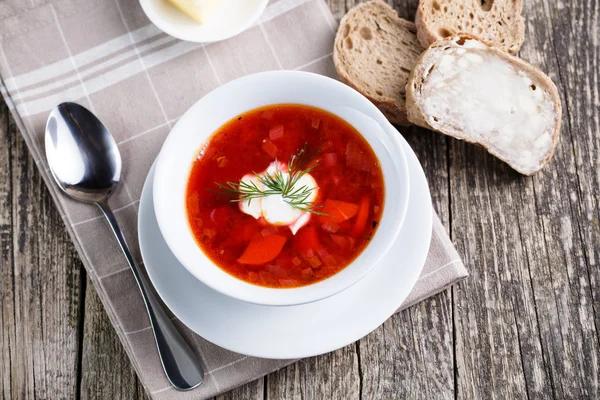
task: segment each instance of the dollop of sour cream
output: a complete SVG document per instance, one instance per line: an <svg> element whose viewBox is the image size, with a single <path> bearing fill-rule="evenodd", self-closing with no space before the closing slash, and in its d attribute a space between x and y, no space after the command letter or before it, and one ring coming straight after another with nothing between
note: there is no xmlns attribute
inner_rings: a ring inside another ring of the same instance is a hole
<svg viewBox="0 0 600 400"><path fill-rule="evenodd" d="M250 215L256 219L263 218L272 225L281 226L288 226L294 235L299 229L310 221L311 213L297 209L286 202L284 198L281 194L274 194L246 201L239 201L239 209L244 213ZM257 176L273 176L277 171L281 172L285 180L289 181L290 175L286 164L275 161L271 163L265 171L256 175L254 174L248 174L242 177L241 182L253 183L261 190L266 189L260 181ZM304 173L298 180L292 190L301 188L305 186L312 191L305 201L310 204L318 197L318 186L315 180L309 173Z"/></svg>

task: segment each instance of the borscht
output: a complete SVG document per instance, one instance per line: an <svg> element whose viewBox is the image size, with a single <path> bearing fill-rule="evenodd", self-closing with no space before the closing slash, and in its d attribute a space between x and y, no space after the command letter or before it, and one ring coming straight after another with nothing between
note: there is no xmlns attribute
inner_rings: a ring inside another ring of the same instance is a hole
<svg viewBox="0 0 600 400"><path fill-rule="evenodd" d="M366 247L376 231L384 207L384 182L380 164L369 144L355 128L337 116L318 108L293 104L280 104L256 109L238 116L219 128L199 151L192 165L186 190L186 212L190 228L199 247L222 270L248 283L271 288L293 288L312 284L332 276L350 264Z"/></svg>

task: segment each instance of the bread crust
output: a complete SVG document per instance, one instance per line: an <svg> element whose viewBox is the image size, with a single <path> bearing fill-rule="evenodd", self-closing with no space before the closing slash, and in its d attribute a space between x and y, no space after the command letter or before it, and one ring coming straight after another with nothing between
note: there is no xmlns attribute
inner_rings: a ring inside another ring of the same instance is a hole
<svg viewBox="0 0 600 400"><path fill-rule="evenodd" d="M559 94L552 80L537 68L526 62L484 42L471 35L461 34L432 44L419 58L416 65L409 78L406 91L407 116L410 122L425 128L439 132L457 139L482 146L492 154L508 164L514 169L525 175L530 175L542 169L550 160L555 150L559 140L562 114L562 108ZM422 100L420 96L425 74L431 65L435 63L439 54L439 50L448 47L460 47L464 41L469 39L479 41L487 46L486 50L496 55L522 70L539 86L549 93L554 105L555 124L552 136L552 148L535 169L529 170L524 170L513 164L508 160L496 154L484 145L471 138L465 133L453 132L441 123L437 123L433 119L429 119L422 109Z"/></svg>
<svg viewBox="0 0 600 400"><path fill-rule="evenodd" d="M366 13L378 11L385 12L385 16L390 19L390 22L403 29L411 33L416 34L416 24L398 17L397 13L388 4L381 0L372 0L367 2L359 4L348 12L342 19L335 37L333 59L336 70L341 81L358 91L370 100L374 105L378 107L391 123L404 126L411 125L407 117L406 103L390 97L386 98L376 98L370 95L366 89L352 79L351 75L348 68L349 61L345 59L345 51L343 47L344 33L349 26L349 20L356 17L358 13ZM419 52L423 50L419 47Z"/></svg>
<svg viewBox="0 0 600 400"><path fill-rule="evenodd" d="M473 5L469 6L469 1L460 1L464 14L468 11L475 15L475 21L480 17L484 19L480 22L472 22L469 26L463 25L457 20L452 22L462 28L454 27L447 29L450 36L461 34L467 34L482 37L488 32L486 41L499 48L512 54L517 54L523 44L525 37L524 31L525 27L524 20L522 16L523 0L496 0L492 2L491 9L483 12L480 0L476 0ZM443 3L443 0L420 0L415 17L415 22L417 29L417 38L425 49L436 41L445 39L448 35L441 34L438 20L433 21L430 3L436 4ZM511 35L497 35L493 37L490 33L494 31L488 25L495 26L499 23L503 23L511 27ZM502 6L510 7L512 12L507 16L499 18ZM478 33L476 29L482 29Z"/></svg>

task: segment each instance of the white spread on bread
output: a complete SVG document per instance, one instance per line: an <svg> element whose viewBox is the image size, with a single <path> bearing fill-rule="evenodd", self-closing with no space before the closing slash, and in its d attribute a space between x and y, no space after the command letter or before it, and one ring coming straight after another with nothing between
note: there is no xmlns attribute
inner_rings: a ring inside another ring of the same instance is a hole
<svg viewBox="0 0 600 400"><path fill-rule="evenodd" d="M303 211L293 207L287 203L281 194L274 194L257 198L248 201L239 201L239 207L241 211L257 219L262 217L272 225L283 226L287 225L294 235L303 226L309 222L311 216L310 212ZM264 185L260 182L257 176L272 175L279 170L285 179L289 180L289 174L287 171L287 165L276 161L271 163L265 171L256 175L252 174L245 175L240 181L256 185L261 190L265 189ZM316 181L309 173L304 173L295 184L293 188L300 188L305 187L312 190L310 194L305 201L310 204L315 200L318 194L318 187Z"/></svg>
<svg viewBox="0 0 600 400"><path fill-rule="evenodd" d="M495 54L485 51L487 46L474 40L466 40L462 47L448 47L434 64L424 73L421 91L422 110L428 117L429 124L433 126L438 122L468 133L474 141L485 144L496 153L520 165L523 170L535 170L553 147L553 138L555 123L555 107L551 96L535 84L526 73Z"/></svg>

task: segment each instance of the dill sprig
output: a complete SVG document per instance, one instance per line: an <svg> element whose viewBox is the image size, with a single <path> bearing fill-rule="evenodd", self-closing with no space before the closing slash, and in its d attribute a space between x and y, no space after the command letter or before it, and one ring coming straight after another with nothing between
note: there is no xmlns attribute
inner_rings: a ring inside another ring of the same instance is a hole
<svg viewBox="0 0 600 400"><path fill-rule="evenodd" d="M264 189L258 187L256 183L252 181L245 181L241 180L238 182L227 181L225 185L215 182L219 189L226 192L239 196L230 201L234 202L248 201L249 205L251 200L277 194L281 195L284 201L294 208L304 212L308 212L319 215L328 215L317 210L323 206L312 204L308 199L315 189L304 185L297 187L296 186L299 181L305 174L309 173L318 166L318 161L314 161L304 167L306 163L307 146L306 144L294 155L292 155L288 164L288 179L278 167L277 159L275 160L277 167L275 172L271 174L260 175L253 171L253 173L259 183L263 185Z"/></svg>

